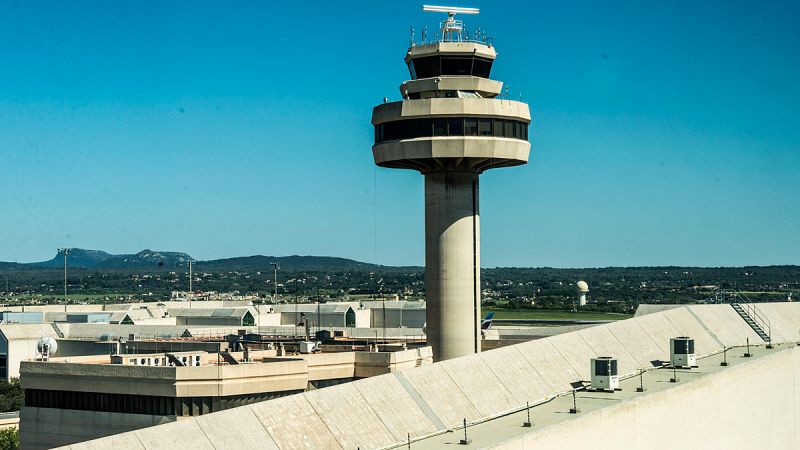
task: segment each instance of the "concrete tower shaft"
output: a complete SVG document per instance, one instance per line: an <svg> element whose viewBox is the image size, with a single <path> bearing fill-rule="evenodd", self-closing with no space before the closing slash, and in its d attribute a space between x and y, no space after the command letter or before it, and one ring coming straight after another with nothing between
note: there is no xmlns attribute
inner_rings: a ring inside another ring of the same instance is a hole
<svg viewBox="0 0 800 450"><path fill-rule="evenodd" d="M436 360L443 360L480 351L480 248L479 175L488 169L526 164L529 156L528 130L530 115L527 104L498 97L502 90L502 82L489 79L491 67L496 57L495 48L486 43L463 40L460 35L458 41L442 41L411 46L405 58L412 79L400 85L402 101L385 103L374 108L371 122L375 127L374 161L382 167L418 170L425 178L425 226L426 248L427 336Z"/></svg>
<svg viewBox="0 0 800 450"><path fill-rule="evenodd" d="M473 171L449 171L426 172L425 180L426 291L427 295L426 319L427 323L427 340L433 347L434 357L438 360L480 352L480 254L479 175Z"/></svg>

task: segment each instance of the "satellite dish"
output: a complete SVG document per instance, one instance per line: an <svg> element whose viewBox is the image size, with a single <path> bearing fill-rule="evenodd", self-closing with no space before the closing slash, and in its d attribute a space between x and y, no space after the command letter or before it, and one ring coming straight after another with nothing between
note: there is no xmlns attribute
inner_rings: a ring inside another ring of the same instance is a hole
<svg viewBox="0 0 800 450"><path fill-rule="evenodd" d="M54 355L57 351L58 346L56 340L51 337L47 336L42 336L37 343L37 352L41 355L44 360L47 360L50 356Z"/></svg>

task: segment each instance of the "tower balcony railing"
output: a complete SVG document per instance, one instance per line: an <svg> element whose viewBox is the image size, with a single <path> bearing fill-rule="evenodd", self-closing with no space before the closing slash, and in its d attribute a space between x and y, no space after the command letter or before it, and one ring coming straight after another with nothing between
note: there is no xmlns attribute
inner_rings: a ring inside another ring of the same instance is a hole
<svg viewBox="0 0 800 450"><path fill-rule="evenodd" d="M456 32L460 33L463 29L463 21L459 20L452 19L440 22L440 30L446 30L449 32Z"/></svg>
<svg viewBox="0 0 800 450"><path fill-rule="evenodd" d="M411 31L410 47L429 45L444 42L453 42L476 43L489 46L493 46L493 38L487 35L480 30L471 33L463 28L461 21L454 21L458 24L451 28L447 28L448 31L440 33L434 33L432 38L425 29L422 33L422 39L418 41L415 39L413 27ZM442 30L446 29L443 25Z"/></svg>

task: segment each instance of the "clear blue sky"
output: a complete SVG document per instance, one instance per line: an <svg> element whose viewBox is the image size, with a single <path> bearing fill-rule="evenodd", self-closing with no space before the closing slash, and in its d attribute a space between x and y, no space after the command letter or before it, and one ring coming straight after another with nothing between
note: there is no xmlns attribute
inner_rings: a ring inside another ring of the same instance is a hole
<svg viewBox="0 0 800 450"><path fill-rule="evenodd" d="M340 256L384 264L424 264L423 179L415 172L374 168L371 153L370 109L384 97L399 99L398 85L409 76L403 62L410 26L436 28L440 15L420 12L421 1L278 2L42 2L25 0L0 2L0 261L34 261L52 258L57 247L72 246L121 253L150 249L184 251L200 259L257 254L307 254ZM494 37L499 54L492 76L509 84L511 94L530 103L533 117L531 162L526 166L487 172L481 179L482 266L759 265L800 263L800 3L793 1L474 2L456 3L483 8L480 16L463 17L472 28L481 27Z"/></svg>

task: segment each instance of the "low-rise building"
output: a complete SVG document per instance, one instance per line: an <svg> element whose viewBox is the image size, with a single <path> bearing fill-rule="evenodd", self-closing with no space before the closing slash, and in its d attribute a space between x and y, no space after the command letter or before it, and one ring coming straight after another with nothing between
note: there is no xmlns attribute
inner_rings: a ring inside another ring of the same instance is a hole
<svg viewBox="0 0 800 450"><path fill-rule="evenodd" d="M12 378L19 377L19 368L21 361L37 357L37 343L39 339L45 336L53 338L59 337L56 332L50 324L18 324L4 324L0 325L0 381L4 381L8 382Z"/></svg>
<svg viewBox="0 0 800 450"><path fill-rule="evenodd" d="M429 347L406 349L397 345L397 351L376 351L373 345L366 351L342 351L278 356L280 349L228 353L184 352L152 354L128 354L75 358L53 358L49 361L24 361L21 367L21 379L26 395L20 423L23 448L50 448L194 416L202 415L252 403L432 363L432 354Z"/></svg>

